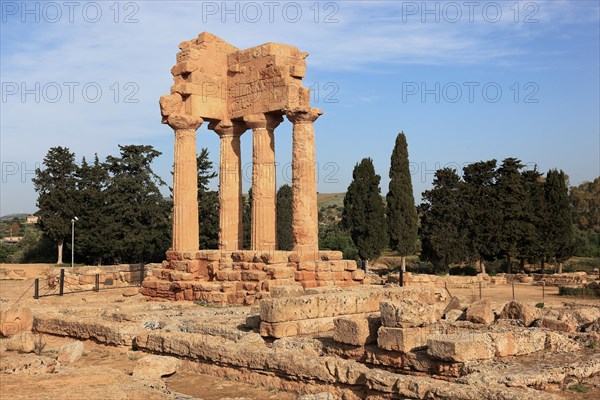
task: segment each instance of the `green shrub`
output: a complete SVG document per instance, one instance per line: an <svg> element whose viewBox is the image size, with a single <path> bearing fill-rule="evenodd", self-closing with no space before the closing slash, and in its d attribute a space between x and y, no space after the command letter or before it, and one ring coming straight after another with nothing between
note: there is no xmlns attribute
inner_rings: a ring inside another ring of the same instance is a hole
<svg viewBox="0 0 600 400"><path fill-rule="evenodd" d="M585 387L583 383L578 383L568 387L568 389L573 391L581 393L585 393L587 392L587 388Z"/></svg>
<svg viewBox="0 0 600 400"><path fill-rule="evenodd" d="M535 307L541 309L545 308L544 307L544 303L542 302L540 302L536 304Z"/></svg>

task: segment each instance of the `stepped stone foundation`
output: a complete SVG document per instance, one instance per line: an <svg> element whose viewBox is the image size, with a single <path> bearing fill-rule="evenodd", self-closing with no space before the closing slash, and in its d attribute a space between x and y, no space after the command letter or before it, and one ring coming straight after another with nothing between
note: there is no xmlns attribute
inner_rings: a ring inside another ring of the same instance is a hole
<svg viewBox="0 0 600 400"><path fill-rule="evenodd" d="M210 250L201 250L194 252L167 252L167 260L163 262L163 268L153 270L153 275L145 280L142 287L142 294L160 300L191 300L224 305L252 305L259 299L270 298L273 288L287 288L296 286L301 289L329 286L348 287L368 283L363 270L358 269L355 261L343 260L341 251L318 251L318 261L304 260L297 252L285 251L263 252L251 250L230 251Z"/></svg>

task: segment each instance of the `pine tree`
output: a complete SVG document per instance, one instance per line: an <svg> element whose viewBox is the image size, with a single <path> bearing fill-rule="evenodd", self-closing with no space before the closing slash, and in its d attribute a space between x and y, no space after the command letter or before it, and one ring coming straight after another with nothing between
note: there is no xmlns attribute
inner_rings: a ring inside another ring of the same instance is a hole
<svg viewBox="0 0 600 400"><path fill-rule="evenodd" d="M71 233L71 220L76 214L76 181L75 176L76 166L74 162L75 157L68 148L60 147L52 147L44 158L44 169L36 169L33 181L35 189L38 193L37 206L40 211L36 214L40 217L38 223L45 235L57 244L58 251L57 264L63 264L63 246L65 238Z"/></svg>
<svg viewBox="0 0 600 400"><path fill-rule="evenodd" d="M468 232L465 226L463 213L464 207L461 190L462 182L454 169L446 168L436 171L432 189L422 193L424 201L419 207L421 215L421 237L422 241L421 258L431 262L439 268L444 268L449 274L450 264L462 262L468 259Z"/></svg>
<svg viewBox="0 0 600 400"><path fill-rule="evenodd" d="M170 217L171 204L165 200L158 189L165 183L152 170L151 165L152 161L161 154L151 146L143 145L120 145L120 157L108 156L107 161L108 169L111 175L107 189L107 205L109 214L113 217L108 229L112 230L115 243L115 261L128 262L136 262L154 260L161 260L170 243Z"/></svg>
<svg viewBox="0 0 600 400"><path fill-rule="evenodd" d="M75 242L76 257L89 263L102 264L103 260L111 256L114 246L114 240L111 230L106 229L110 224L112 217L108 212L106 204L106 186L108 182L108 172L105 165L99 161L98 156L95 154L94 163L90 165L84 157L76 172L77 188L77 209L76 213L78 217Z"/></svg>
<svg viewBox="0 0 600 400"><path fill-rule="evenodd" d="M544 186L545 198L548 213L549 223L547 224L546 239L548 243L549 253L558 263L558 273L562 273L562 266L563 262L573 255L575 246L574 228L568 193L567 175L564 172L553 169L548 172Z"/></svg>
<svg viewBox="0 0 600 400"><path fill-rule="evenodd" d="M526 187L521 172L523 166L520 160L513 158L508 158L503 161L502 165L498 170L498 176L496 182L496 191L499 202L498 204L502 214L502 222L500 227L499 242L500 254L506 258L507 266L507 272L512 274L512 260L519 255L519 244L525 240L528 231L527 212L528 196Z"/></svg>
<svg viewBox="0 0 600 400"><path fill-rule="evenodd" d="M279 250L291 250L293 245L292 228L292 188L286 184L281 186L277 192L276 204L277 232L277 246Z"/></svg>
<svg viewBox="0 0 600 400"><path fill-rule="evenodd" d="M349 230L353 241L359 252L359 256L363 261L378 258L387 242L386 225L384 211L385 207L380 194L380 176L375 173L373 163L370 158L366 158L356 165L353 171L353 180L349 186L344 199L344 208L342 216L342 224L344 228Z"/></svg>
<svg viewBox="0 0 600 400"><path fill-rule="evenodd" d="M405 260L407 255L413 254L416 250L418 235L418 218L413 195L413 190L410 172L406 137L403 132L397 136L395 146L391 158L391 164L389 174L390 180L388 193L386 197L387 203L387 223L389 243L391 249L396 251L400 254L402 262L402 270L406 271L406 265Z"/></svg>
<svg viewBox="0 0 600 400"><path fill-rule="evenodd" d="M464 199L463 218L463 226L468 230L468 237L469 253L473 255L479 263L482 273L485 273L485 261L490 261L494 259L498 252L497 240L498 236L498 227L501 223L501 216L494 187L496 175L496 160L490 160L473 163L464 167L463 172L464 185L462 190Z"/></svg>
<svg viewBox="0 0 600 400"><path fill-rule="evenodd" d="M213 168L213 164L209 157L209 153L207 148L202 148L200 153L197 157L198 183L199 238L199 248L204 249L217 249L219 245L219 211L220 207L218 191L212 191L208 189L208 185L212 179L218 176L217 172Z"/></svg>

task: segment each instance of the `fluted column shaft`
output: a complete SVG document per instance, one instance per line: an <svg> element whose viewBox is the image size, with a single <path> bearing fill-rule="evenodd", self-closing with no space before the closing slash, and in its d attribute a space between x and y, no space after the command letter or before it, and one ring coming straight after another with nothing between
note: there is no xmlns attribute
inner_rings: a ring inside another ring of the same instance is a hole
<svg viewBox="0 0 600 400"><path fill-rule="evenodd" d="M286 111L286 116L293 124L292 165L292 189L293 193L292 210L292 220L293 250L307 256L318 256L318 207L317 202L315 140L314 135L314 122L323 112L318 108L298 108Z"/></svg>
<svg viewBox="0 0 600 400"><path fill-rule="evenodd" d="M276 249L276 179L275 156L274 130L282 120L282 115L258 114L244 117L244 122L253 130L253 159L252 182L252 213L251 248L255 250L271 251Z"/></svg>
<svg viewBox="0 0 600 400"><path fill-rule="evenodd" d="M172 250L184 252L199 250L199 231L197 185L196 130L202 123L203 119L184 115L170 115L167 122L175 130L173 192L173 229Z"/></svg>
<svg viewBox="0 0 600 400"><path fill-rule="evenodd" d="M232 251L242 249L243 238L242 221L242 186L241 163L240 136L247 130L244 124L228 121L221 121L213 129L220 137L220 158L219 191L220 218L219 229L219 249Z"/></svg>

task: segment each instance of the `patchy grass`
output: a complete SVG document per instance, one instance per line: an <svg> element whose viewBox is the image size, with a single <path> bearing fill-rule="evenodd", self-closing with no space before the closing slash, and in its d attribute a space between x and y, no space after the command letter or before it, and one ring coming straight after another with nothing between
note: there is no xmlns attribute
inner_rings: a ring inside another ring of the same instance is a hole
<svg viewBox="0 0 600 400"><path fill-rule="evenodd" d="M578 383L568 387L569 390L574 391L580 393L586 393L587 391L587 389L583 383Z"/></svg>

